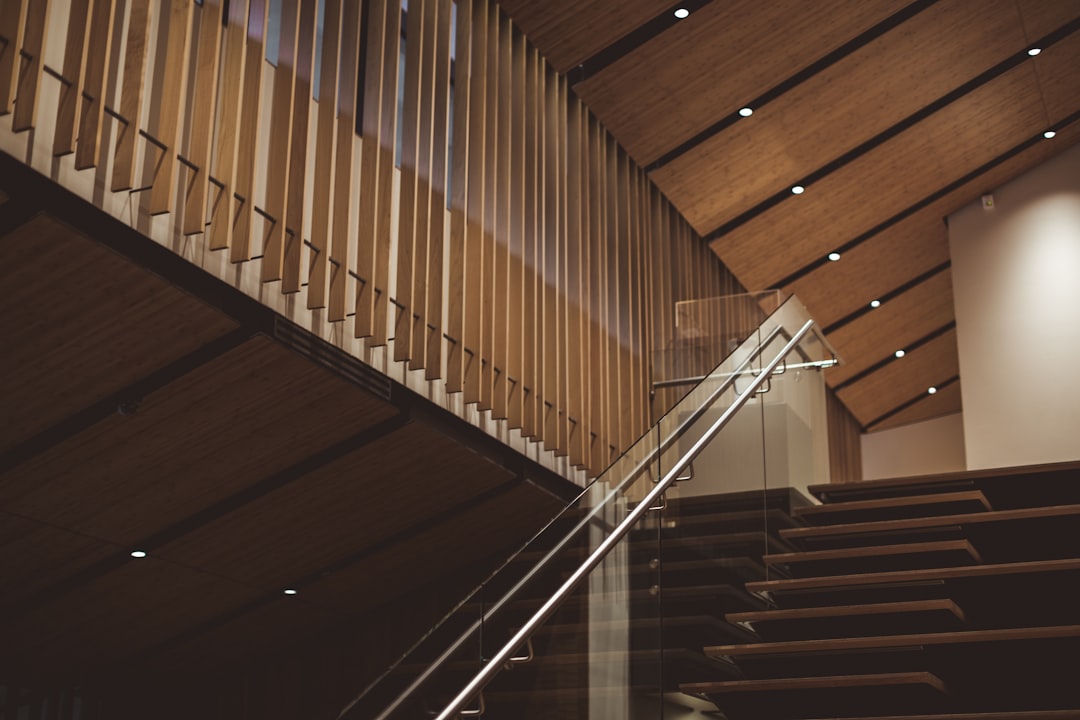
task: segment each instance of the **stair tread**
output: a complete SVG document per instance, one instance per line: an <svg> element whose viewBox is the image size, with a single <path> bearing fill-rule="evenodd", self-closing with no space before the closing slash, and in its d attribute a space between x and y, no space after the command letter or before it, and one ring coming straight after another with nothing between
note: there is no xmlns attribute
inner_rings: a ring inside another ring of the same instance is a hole
<svg viewBox="0 0 1080 720"><path fill-rule="evenodd" d="M916 518L870 521L843 524L782 529L779 534L784 540L793 541L834 536L865 534L884 534L891 532L921 528L930 528L947 526L1045 519L1059 517L1080 516L1080 504L1028 508Z"/></svg>
<svg viewBox="0 0 1080 720"><path fill-rule="evenodd" d="M1072 638L1080 637L1080 625L1031 627L984 630L970 630L949 632L865 637L819 639L717 646L705 647L706 655L718 658L778 654L849 651L900 648L918 646L948 645Z"/></svg>
<svg viewBox="0 0 1080 720"><path fill-rule="evenodd" d="M959 491L890 497L865 500L854 500L808 506L795 510L795 517L812 522L820 522L832 516L840 516L853 513L921 508L926 509L930 506L970 505L980 507L986 512L993 509L982 491L977 489Z"/></svg>
<svg viewBox="0 0 1080 720"><path fill-rule="evenodd" d="M725 614L727 621L733 623L747 623L827 618L837 618L866 615L931 612L949 612L962 622L965 618L962 610L952 599L929 599L922 600L854 605L768 610L732 613Z"/></svg>
<svg viewBox="0 0 1080 720"><path fill-rule="evenodd" d="M757 593L844 587L861 585L907 583L967 578L1001 576L1015 574L1072 571L1080 570L1080 558L1020 562L882 572L758 581L746 583L746 591Z"/></svg>
<svg viewBox="0 0 1080 720"><path fill-rule="evenodd" d="M967 552L974 561L981 561L981 557L969 540L961 539L884 545L862 546L765 555L762 560L769 565L791 564L795 563L875 557L886 555L910 555L949 552Z"/></svg>
<svg viewBox="0 0 1080 720"><path fill-rule="evenodd" d="M828 689L837 689L853 687L876 687L900 685L926 685L934 688L943 693L947 692L944 682L933 673L922 671L871 674L799 677L741 680L681 684L680 688L685 692L693 694L715 694L757 692L775 692L787 690Z"/></svg>

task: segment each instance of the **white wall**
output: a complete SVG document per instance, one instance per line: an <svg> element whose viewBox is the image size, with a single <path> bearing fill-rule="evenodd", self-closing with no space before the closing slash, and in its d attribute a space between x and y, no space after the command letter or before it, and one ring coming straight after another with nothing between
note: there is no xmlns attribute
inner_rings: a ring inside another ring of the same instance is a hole
<svg viewBox="0 0 1080 720"><path fill-rule="evenodd" d="M903 477L961 471L966 469L963 414L957 413L938 418L862 435L861 440L862 470L864 480Z"/></svg>
<svg viewBox="0 0 1080 720"><path fill-rule="evenodd" d="M965 445L968 470L1080 459L1080 325L1080 146L1076 146L993 193L995 208L986 211L976 202L948 218L964 412Z"/></svg>

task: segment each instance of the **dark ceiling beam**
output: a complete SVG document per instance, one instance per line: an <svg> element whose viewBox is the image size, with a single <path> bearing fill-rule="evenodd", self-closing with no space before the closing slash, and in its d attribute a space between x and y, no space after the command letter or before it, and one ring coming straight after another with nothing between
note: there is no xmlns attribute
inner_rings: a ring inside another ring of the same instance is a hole
<svg viewBox="0 0 1080 720"><path fill-rule="evenodd" d="M893 362L904 360L897 356L893 353L831 388L834 392L838 392L875 373ZM925 345L956 327L955 321L951 321L913 342L908 344L903 348L897 348L904 350L905 357Z"/></svg>
<svg viewBox="0 0 1080 720"><path fill-rule="evenodd" d="M929 195L862 234L834 249L842 255L896 224L911 216L952 192L1019 154L1041 142L1047 142L1041 131L977 168ZM830 262L825 256L768 285L770 287L785 288ZM1053 129L1058 130L1067 127L1080 120L1080 110L1073 113L1054 125Z"/></svg>
<svg viewBox="0 0 1080 720"><path fill-rule="evenodd" d="M837 171L935 113L1024 62L1034 59L1026 53L1030 47L1039 47L1044 50L1080 30L1080 18L1076 18L1042 38L1031 43L984 72L825 165L803 177L794 179L771 196L705 235L706 242L715 241L782 202L796 198L789 189L796 184L808 187ZM788 276L801 276L828 261L824 258ZM841 252L850 248L846 245L834 250ZM775 286L780 287L789 281L785 277L785 282Z"/></svg>
<svg viewBox="0 0 1080 720"><path fill-rule="evenodd" d="M868 432L876 425L878 425L901 412L931 397L928 393L924 391L917 396L908 400L885 413L875 418L863 427L863 432ZM939 391L959 381L959 376L953 376L933 386Z"/></svg>
<svg viewBox="0 0 1080 720"><path fill-rule="evenodd" d="M146 397L240 346L249 340L254 334L251 330L241 327L223 335L118 390L47 428L17 445L0 454L0 475L4 474L111 416L115 414L128 415L137 413L139 403Z"/></svg>
<svg viewBox="0 0 1080 720"><path fill-rule="evenodd" d="M917 0L892 15L758 96L740 105L757 111L838 62L857 51L938 2L940 0ZM734 111L660 157L647 167L646 171L650 173L664 166L720 133L744 118Z"/></svg>
<svg viewBox="0 0 1080 720"><path fill-rule="evenodd" d="M909 280L890 291L875 298L883 305L902 295L941 273L951 268L951 261L947 261L936 266L916 277ZM823 329L824 334L829 335L856 320L866 314L874 311L876 309L864 303L859 309L850 313Z"/></svg>
<svg viewBox="0 0 1080 720"><path fill-rule="evenodd" d="M212 522L249 504L399 429L409 422L403 415L395 415L361 431L201 510L133 543L129 550L142 550L149 554L207 525ZM48 603L132 562L127 553L118 551L115 555L103 559L59 581L24 600L3 609L3 616L8 620L19 614Z"/></svg>
<svg viewBox="0 0 1080 720"><path fill-rule="evenodd" d="M571 86L594 76L604 69L674 26L684 21L674 16L675 9L684 8L690 12L691 16L697 11L709 4L713 0L684 0L670 5L658 15L585 60L566 74Z"/></svg>

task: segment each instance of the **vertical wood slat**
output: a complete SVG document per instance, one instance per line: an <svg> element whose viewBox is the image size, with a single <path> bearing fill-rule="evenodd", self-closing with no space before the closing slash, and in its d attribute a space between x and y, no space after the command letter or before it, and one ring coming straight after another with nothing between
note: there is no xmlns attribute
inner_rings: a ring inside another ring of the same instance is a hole
<svg viewBox="0 0 1080 720"><path fill-rule="evenodd" d="M385 346L386 338L392 177L397 107L396 97L400 26L400 6L398 0L372 0L369 6L365 68L363 112L363 145L360 187L360 241L358 247L358 273L363 279L356 298L355 333L356 337L370 337L371 346Z"/></svg>
<svg viewBox="0 0 1080 720"><path fill-rule="evenodd" d="M421 124L418 142L418 172L412 297L413 317L409 369L422 369L426 366L428 326L435 328L440 323L428 315L429 279L432 228L437 221L441 226L443 215L441 208L437 212L433 205L433 144L435 117L437 56L440 52L439 33L440 16L443 12L441 0L427 0L423 24L424 60L421 70L420 89L420 112ZM442 292L441 284L431 287L431 292Z"/></svg>
<svg viewBox="0 0 1080 720"><path fill-rule="evenodd" d="M569 412L570 404L568 380L569 350L567 343L569 335L569 306L570 290L568 285L569 215L568 211L567 150L569 107L568 109L569 85L565 75L557 75L557 128L556 169L559 188L558 195L557 221L558 239L556 247L558 252L557 263L558 284L556 297L557 321L556 339L557 377L557 401L559 410L556 416L557 426L557 456L568 456L569 438Z"/></svg>
<svg viewBox="0 0 1080 720"><path fill-rule="evenodd" d="M428 290L424 315L432 328L426 339L425 379L432 380L442 377L443 325L444 250L445 240L447 148L451 59L451 14L455 7L451 0L436 0L438 11L435 52L433 125L431 142L432 152L430 171L431 184L428 244L427 284Z"/></svg>
<svg viewBox="0 0 1080 720"><path fill-rule="evenodd" d="M301 0L297 45L296 68L294 75L293 106L293 118L290 136L290 154L283 240L282 292L288 294L299 292L301 286L305 210L304 202L307 166L308 128L313 102L312 95L313 59L315 39L317 7L316 0Z"/></svg>
<svg viewBox="0 0 1080 720"><path fill-rule="evenodd" d="M90 24L87 20L94 4L94 0L74 3L70 9L64 55L63 68L64 87L61 91L57 112L53 144L53 155L58 156L72 153L75 149L76 129L82 97L83 80L86 63L87 36L90 31Z"/></svg>
<svg viewBox="0 0 1080 720"><path fill-rule="evenodd" d="M11 113L20 69L20 49L23 44L25 21L28 0L5 0L0 6L0 37L3 41L3 46L0 50L0 116Z"/></svg>
<svg viewBox="0 0 1080 720"><path fill-rule="evenodd" d="M492 365L495 371L493 380L492 417L496 419L507 419L509 412L509 374L518 372L509 365L509 347L510 243L511 224L510 211L510 178L511 144L510 132L512 92L512 37L510 20L503 12L497 12L499 31L497 74L497 87L495 129L494 222L491 233L494 247L494 283Z"/></svg>
<svg viewBox="0 0 1080 720"><path fill-rule="evenodd" d="M417 244L419 153L421 126L421 85L426 35L425 28L426 0L413 0L410 4L406 16L405 66L404 71L405 77L401 124L402 136L400 159L396 299L399 305L394 330L393 356L395 361L408 361L412 355L413 321L417 310L414 303L414 267Z"/></svg>
<svg viewBox="0 0 1080 720"><path fill-rule="evenodd" d="M338 110L338 66L349 61L343 54L339 59L339 42L342 32L341 0L325 0L318 102L315 158L311 215L311 243L313 247L308 276L307 305L309 309L326 307L330 263L332 198L334 194L336 129L335 120Z"/></svg>
<svg viewBox="0 0 1080 720"><path fill-rule="evenodd" d="M353 265L353 254L350 239L350 209L353 204L353 150L355 145L356 103L356 90L358 78L361 25L359 3L346 0L344 4L340 45L340 78L337 99L337 123L333 215L330 251L331 264L329 285L328 318L332 323L342 321L346 318L347 304L348 271Z"/></svg>
<svg viewBox="0 0 1080 720"><path fill-rule="evenodd" d="M537 279L539 271L536 259L538 216L538 138L539 54L537 48L527 47L525 61L524 116L524 197L522 249L523 278L522 299L522 322L524 330L522 340L522 392L521 396L522 414L522 434L526 437L537 438L538 429L536 420L538 391L537 376Z"/></svg>
<svg viewBox="0 0 1080 720"><path fill-rule="evenodd" d="M156 167L148 203L148 212L153 215L172 212L177 177L178 129L179 120L185 110L188 60L191 38L192 0L177 0L172 3L167 17L163 14L162 21L168 23L167 45L164 56L165 69L160 90L161 98L157 127L151 134L164 146Z"/></svg>
<svg viewBox="0 0 1080 720"><path fill-rule="evenodd" d="M240 124L237 131L238 140L235 188L232 194L226 194L227 209L226 220L233 225L229 259L233 262L243 262L251 257L252 223L255 203L254 192L257 141L263 124L261 116L262 78L268 7L267 0L250 0L244 56L242 94L240 102Z"/></svg>
<svg viewBox="0 0 1080 720"><path fill-rule="evenodd" d="M83 98L74 167L79 170L98 166L100 158L101 135L104 116L107 68L111 53L115 0L96 0L90 18L89 38L87 42L83 92L88 96Z"/></svg>
<svg viewBox="0 0 1080 720"><path fill-rule="evenodd" d="M524 302L526 264L524 258L525 211L525 141L526 45L523 33L513 32L512 37L510 80L512 95L507 100L511 108L509 147L508 212L508 269L509 275L507 305L507 337L508 351L506 365L513 381L508 389L507 417L509 429L521 429L523 424L524 402L523 336L525 331Z"/></svg>
<svg viewBox="0 0 1080 720"><path fill-rule="evenodd" d="M579 468L584 464L585 446L583 439L585 435L584 391L583 374L588 358L583 352L585 345L583 334L583 268L584 229L582 221L582 170L583 152L581 119L582 105L576 98L569 101L568 138L567 156L569 163L567 171L568 229L568 285L570 296L568 338L566 352L568 363L568 415L572 416L572 423L569 428L568 449L571 464Z"/></svg>
<svg viewBox="0 0 1080 720"><path fill-rule="evenodd" d="M213 133L217 98L222 9L219 0L204 0L200 13L198 48L196 52L195 83L191 115L189 159L195 167L189 170L185 198L182 232L186 235L203 233L206 228L207 200L210 188L209 180Z"/></svg>
<svg viewBox="0 0 1080 720"><path fill-rule="evenodd" d="M487 25L486 54L486 79L484 103L486 133L483 140L485 148L482 181L484 186L483 207L480 232L482 253L481 266L481 298L480 305L482 326L480 340L480 380L477 407L481 410L492 410L495 376L494 367L495 293L495 245L496 171L498 159L496 155L498 86L499 6L493 2L488 5L484 21Z"/></svg>
<svg viewBox="0 0 1080 720"><path fill-rule="evenodd" d="M44 32L48 6L47 0L35 0L29 4L25 14L25 28L21 43L15 51L23 53L23 57L15 59L18 70L14 112L12 127L14 132L21 132L32 128L35 123L45 40Z"/></svg>
<svg viewBox="0 0 1080 720"><path fill-rule="evenodd" d="M467 200L470 183L469 168L471 124L471 104L472 70L470 64L473 53L472 47L473 9L471 0L458 0L455 34L456 59L453 95L453 108L451 170L451 214L449 256L448 260L447 331L452 340L447 352L446 390L450 393L461 392L464 388L466 304L467 290Z"/></svg>
<svg viewBox="0 0 1080 720"><path fill-rule="evenodd" d="M273 71L270 129L270 152L266 167L267 178L264 208L271 217L269 230L266 234L260 273L262 283L281 280L284 262L285 233L289 170L295 84L294 80L300 24L299 17L301 0L283 0L280 9L281 14L277 64Z"/></svg>
<svg viewBox="0 0 1080 720"><path fill-rule="evenodd" d="M130 190L134 184L134 177L136 146L142 119L142 97L144 86L144 70L147 52L147 38L150 26L151 0L132 0L129 12L127 37L125 50L119 114L123 117L115 144L111 185L111 191Z"/></svg>
<svg viewBox="0 0 1080 720"><path fill-rule="evenodd" d="M224 32L224 47L220 88L221 120L218 126L216 157L214 175L223 184L210 208L209 246L213 251L231 247L233 231L232 212L236 180L239 138L238 131L242 121L241 112L242 82L244 74L245 45L248 16L248 0L230 0ZM245 138L245 142L254 143L255 137Z"/></svg>
<svg viewBox="0 0 1080 720"><path fill-rule="evenodd" d="M470 45L468 161L468 184L465 226L466 231L465 252L464 348L470 353L463 361L463 390L465 403L477 402L480 398L482 316L481 309L483 282L483 222L486 139L486 90L487 82L488 0L472 0L472 16L468 20L472 27L472 41Z"/></svg>

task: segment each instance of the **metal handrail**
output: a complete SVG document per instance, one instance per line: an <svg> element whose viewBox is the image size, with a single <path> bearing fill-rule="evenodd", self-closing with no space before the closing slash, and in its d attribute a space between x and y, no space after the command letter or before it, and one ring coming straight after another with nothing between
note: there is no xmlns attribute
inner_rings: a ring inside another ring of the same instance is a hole
<svg viewBox="0 0 1080 720"><path fill-rule="evenodd" d="M663 440L657 448L641 461L599 502L517 582L492 605L432 662L377 716L376 720L386 718L394 711L470 639L480 626L486 623L547 566L550 561L559 554L576 534L589 523L620 493L633 481L658 457L675 443L747 369L783 331L782 326L778 325L767 333L733 371L726 374L722 383L693 411L683 419L667 439ZM349 703L338 715L338 719L345 717L373 686L374 682Z"/></svg>
<svg viewBox="0 0 1080 720"><path fill-rule="evenodd" d="M544 604L487 663L435 719L448 720L460 711L465 704L493 678L517 647L541 626L586 575L593 570L675 480L682 471L714 438L736 412L742 408L772 374L780 363L801 341L814 325L814 320L807 320L781 351L721 415L706 432L634 508L603 542L598 546L582 564Z"/></svg>

